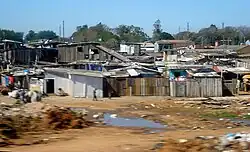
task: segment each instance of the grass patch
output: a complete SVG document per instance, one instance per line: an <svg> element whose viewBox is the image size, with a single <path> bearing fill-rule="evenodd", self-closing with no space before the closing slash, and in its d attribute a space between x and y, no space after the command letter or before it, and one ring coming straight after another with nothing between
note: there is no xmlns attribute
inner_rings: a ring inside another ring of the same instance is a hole
<svg viewBox="0 0 250 152"><path fill-rule="evenodd" d="M235 113L231 112L227 112L223 111L225 112L214 112L201 114L201 117L210 118L236 118L239 116ZM249 118L250 120L250 115Z"/></svg>
<svg viewBox="0 0 250 152"><path fill-rule="evenodd" d="M249 119L250 121L250 115L243 115L244 120L245 119Z"/></svg>

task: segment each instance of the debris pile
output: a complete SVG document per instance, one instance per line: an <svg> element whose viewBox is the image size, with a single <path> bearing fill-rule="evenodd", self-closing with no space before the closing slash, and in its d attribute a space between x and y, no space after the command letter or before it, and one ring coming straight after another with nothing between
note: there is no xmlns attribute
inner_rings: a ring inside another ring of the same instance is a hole
<svg viewBox="0 0 250 152"><path fill-rule="evenodd" d="M47 113L45 120L47 127L51 128L52 129L79 129L87 127L93 124L92 122L88 121L87 121L80 115L68 109L60 108L54 108L50 110Z"/></svg>
<svg viewBox="0 0 250 152"><path fill-rule="evenodd" d="M13 90L12 92L8 92L9 97L16 99L19 99L21 102L26 103L41 101L42 99L42 93L38 91L30 91L23 89L19 89L17 90Z"/></svg>
<svg viewBox="0 0 250 152"><path fill-rule="evenodd" d="M161 152L184 152L188 151L197 152L199 151L208 152L231 151L245 151L249 150L250 146L250 134L248 133L237 133L233 134L232 133L219 137L209 136L201 136L197 137L194 139L186 140L188 139L170 140L166 140L165 144L161 150Z"/></svg>
<svg viewBox="0 0 250 152"><path fill-rule="evenodd" d="M23 105L11 105L1 104L0 107L0 147L8 145L13 144L13 139L23 138L22 137L25 133L32 132L37 132L47 130L72 129L78 129L87 127L92 125L93 123L89 121L85 120L84 116L80 113L75 112L70 109L52 106L37 102L30 103Z"/></svg>

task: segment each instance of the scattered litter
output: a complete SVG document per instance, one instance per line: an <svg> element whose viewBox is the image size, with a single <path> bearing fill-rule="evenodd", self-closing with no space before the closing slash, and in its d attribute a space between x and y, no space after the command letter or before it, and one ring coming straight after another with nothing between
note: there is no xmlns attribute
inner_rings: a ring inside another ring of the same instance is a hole
<svg viewBox="0 0 250 152"><path fill-rule="evenodd" d="M157 107L153 104L151 104L152 107Z"/></svg>
<svg viewBox="0 0 250 152"><path fill-rule="evenodd" d="M188 141L187 139L179 139L179 143L184 143Z"/></svg>
<svg viewBox="0 0 250 152"><path fill-rule="evenodd" d="M117 116L117 114L111 114L110 117L112 118L116 118Z"/></svg>
<svg viewBox="0 0 250 152"><path fill-rule="evenodd" d="M199 136L193 139L185 140L187 139L171 140L167 140L164 145L162 149L161 147L161 152L170 152L189 151L224 151L222 152L229 151L248 151L250 147L250 133L230 133L223 136L218 137L210 136Z"/></svg>

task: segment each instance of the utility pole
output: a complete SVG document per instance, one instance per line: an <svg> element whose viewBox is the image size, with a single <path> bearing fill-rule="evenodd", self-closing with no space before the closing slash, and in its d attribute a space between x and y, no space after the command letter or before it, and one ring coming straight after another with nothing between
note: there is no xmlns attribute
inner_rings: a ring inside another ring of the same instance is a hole
<svg viewBox="0 0 250 152"><path fill-rule="evenodd" d="M201 38L202 43L202 49L204 47L204 43L203 36L201 37L202 39Z"/></svg>
<svg viewBox="0 0 250 152"><path fill-rule="evenodd" d="M59 25L59 42L61 39L61 25Z"/></svg>
<svg viewBox="0 0 250 152"><path fill-rule="evenodd" d="M225 34L224 27L224 22L222 23L223 35L223 46L224 44L225 39L224 36L224 32Z"/></svg>
<svg viewBox="0 0 250 152"><path fill-rule="evenodd" d="M63 28L62 26L63 30L63 39L65 35L64 36L65 32L64 34L65 31L64 26L64 20L63 22L63 26L62 24Z"/></svg>
<svg viewBox="0 0 250 152"><path fill-rule="evenodd" d="M189 22L187 22L187 31L188 33L190 29Z"/></svg>

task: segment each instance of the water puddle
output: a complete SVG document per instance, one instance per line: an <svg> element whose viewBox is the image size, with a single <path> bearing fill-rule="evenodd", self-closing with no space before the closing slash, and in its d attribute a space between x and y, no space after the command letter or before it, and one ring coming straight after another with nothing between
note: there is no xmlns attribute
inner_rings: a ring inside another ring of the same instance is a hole
<svg viewBox="0 0 250 152"><path fill-rule="evenodd" d="M250 126L250 120L246 119L232 119L231 122L235 123L239 123L247 126Z"/></svg>
<svg viewBox="0 0 250 152"><path fill-rule="evenodd" d="M147 128L162 129L166 128L166 125L162 125L162 124L151 121L141 118L127 118L117 117L114 115L107 113L105 114L104 115L104 123L107 125L122 127L140 127Z"/></svg>

